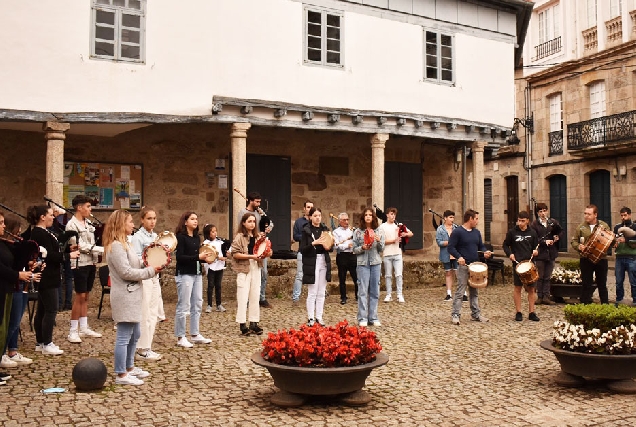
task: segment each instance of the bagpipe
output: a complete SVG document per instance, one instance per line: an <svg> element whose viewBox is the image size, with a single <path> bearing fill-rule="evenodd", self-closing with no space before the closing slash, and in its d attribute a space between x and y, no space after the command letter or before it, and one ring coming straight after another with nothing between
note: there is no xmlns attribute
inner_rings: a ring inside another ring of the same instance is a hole
<svg viewBox="0 0 636 427"><path fill-rule="evenodd" d="M260 233L261 232L265 232L266 229L271 225L273 228L273 223L271 220L263 210L259 207L256 208L256 209L260 216L260 220L258 225ZM248 201L247 197L241 193L241 191L234 187L234 191L237 193L247 201Z"/></svg>
<svg viewBox="0 0 636 427"><path fill-rule="evenodd" d="M400 248L404 249L405 245L408 244L409 237L401 237L401 233L408 233L408 229L405 224L401 223L395 223L398 227L398 234L399 244ZM376 216L384 222L387 222L387 216L374 202L373 206L376 211Z"/></svg>

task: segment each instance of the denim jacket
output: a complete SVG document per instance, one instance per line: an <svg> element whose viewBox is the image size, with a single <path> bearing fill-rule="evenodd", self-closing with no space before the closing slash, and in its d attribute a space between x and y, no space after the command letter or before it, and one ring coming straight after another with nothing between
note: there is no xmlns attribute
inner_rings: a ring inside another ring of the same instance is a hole
<svg viewBox="0 0 636 427"><path fill-rule="evenodd" d="M440 224L437 229L436 234L436 241L440 249L439 260L443 263L450 263L450 255L447 248L447 245L443 245L443 242L448 242L450 237L448 233L444 224ZM451 229L455 229L458 225L453 224Z"/></svg>
<svg viewBox="0 0 636 427"><path fill-rule="evenodd" d="M382 258L380 254L384 250L385 242L385 236L383 231L379 227L373 231L380 237L380 242L374 241L372 247L368 250L363 250L362 247L364 244L364 231L358 228L353 232L353 253L357 255L357 266L377 265L382 263Z"/></svg>

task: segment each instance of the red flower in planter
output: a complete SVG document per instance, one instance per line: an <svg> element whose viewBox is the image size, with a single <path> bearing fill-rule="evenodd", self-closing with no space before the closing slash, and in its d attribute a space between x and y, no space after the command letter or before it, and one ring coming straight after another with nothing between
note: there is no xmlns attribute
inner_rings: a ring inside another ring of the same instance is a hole
<svg viewBox="0 0 636 427"><path fill-rule="evenodd" d="M375 333L368 329L349 325L347 321L343 321L334 326L322 327L317 323L311 327L303 325L298 329L281 330L276 333L269 333L267 338L263 342L262 357L272 363L284 365L326 367L337 367L354 366L372 362L382 349Z"/></svg>

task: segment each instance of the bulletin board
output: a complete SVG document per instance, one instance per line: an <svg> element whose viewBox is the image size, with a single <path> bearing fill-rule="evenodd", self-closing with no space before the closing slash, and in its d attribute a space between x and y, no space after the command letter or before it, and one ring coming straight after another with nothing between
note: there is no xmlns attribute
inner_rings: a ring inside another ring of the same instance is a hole
<svg viewBox="0 0 636 427"><path fill-rule="evenodd" d="M122 209L137 210L141 209L143 192L143 166L139 164L107 163L64 162L64 171L63 202L64 206L70 207L74 197L79 194L85 194L93 200L93 208L97 210L111 210Z"/></svg>

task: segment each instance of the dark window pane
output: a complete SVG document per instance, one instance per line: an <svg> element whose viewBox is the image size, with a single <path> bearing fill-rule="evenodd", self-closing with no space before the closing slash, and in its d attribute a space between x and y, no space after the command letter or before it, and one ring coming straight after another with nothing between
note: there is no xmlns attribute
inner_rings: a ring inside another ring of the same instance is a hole
<svg viewBox="0 0 636 427"><path fill-rule="evenodd" d="M327 40L327 50L329 51L333 51L340 52L340 42L337 40Z"/></svg>
<svg viewBox="0 0 636 427"><path fill-rule="evenodd" d="M442 58L441 64L443 69L451 70L452 68L452 59L448 58Z"/></svg>
<svg viewBox="0 0 636 427"><path fill-rule="evenodd" d="M123 26L127 27L140 28L140 16L136 15L122 14L122 22Z"/></svg>
<svg viewBox="0 0 636 427"><path fill-rule="evenodd" d="M308 49L308 60L320 62L321 60L321 52L320 50L312 49Z"/></svg>
<svg viewBox="0 0 636 427"><path fill-rule="evenodd" d="M139 44L140 42L140 32L138 31L132 30L122 29L121 34L121 41Z"/></svg>
<svg viewBox="0 0 636 427"><path fill-rule="evenodd" d="M109 12L100 10L96 10L96 22L99 23L103 23L107 24L114 25L115 19L115 13L113 12Z"/></svg>
<svg viewBox="0 0 636 427"><path fill-rule="evenodd" d="M104 55L114 57L114 44L110 43L100 42L95 42L95 54L98 55Z"/></svg>
<svg viewBox="0 0 636 427"><path fill-rule="evenodd" d="M339 28L331 27L327 27L327 37L330 38L336 39L340 39L340 30Z"/></svg>
<svg viewBox="0 0 636 427"><path fill-rule="evenodd" d="M308 22L313 23L321 24L322 20L321 19L321 13L312 11L308 11Z"/></svg>
<svg viewBox="0 0 636 427"><path fill-rule="evenodd" d="M340 64L340 53L332 52L327 52L327 63L336 64Z"/></svg>
<svg viewBox="0 0 636 427"><path fill-rule="evenodd" d="M114 0L113 3L114 7L115 6L125 7L125 0Z"/></svg>
<svg viewBox="0 0 636 427"><path fill-rule="evenodd" d="M114 28L112 27L102 27L98 26L97 25L95 34L96 38L108 40L114 40Z"/></svg>
<svg viewBox="0 0 636 427"><path fill-rule="evenodd" d="M327 14L327 25L330 26L340 27L340 16Z"/></svg>
<svg viewBox="0 0 636 427"><path fill-rule="evenodd" d="M437 48L435 45L427 44L426 47L426 54L429 55L437 55Z"/></svg>
<svg viewBox="0 0 636 427"><path fill-rule="evenodd" d="M451 40L452 40L451 36L441 35L441 44L445 46L451 46Z"/></svg>
<svg viewBox="0 0 636 427"><path fill-rule="evenodd" d="M315 36L320 37L321 35L321 26L317 24L309 24L308 27L308 34L312 36Z"/></svg>
<svg viewBox="0 0 636 427"><path fill-rule="evenodd" d="M445 81L452 81L452 71L448 70L442 70L442 80Z"/></svg>
<svg viewBox="0 0 636 427"><path fill-rule="evenodd" d="M121 57L124 58L139 59L140 57L140 47L138 46L122 45L121 48Z"/></svg>
<svg viewBox="0 0 636 427"><path fill-rule="evenodd" d="M426 78L431 79L437 79L437 68L427 67L427 73Z"/></svg>
<svg viewBox="0 0 636 427"><path fill-rule="evenodd" d="M308 47L310 48L317 49L321 49L321 40L320 38L312 37L308 37Z"/></svg>
<svg viewBox="0 0 636 427"><path fill-rule="evenodd" d="M428 43L432 43L436 44L437 42L437 34L432 32L428 32L427 30L426 35L426 42Z"/></svg>
<svg viewBox="0 0 636 427"><path fill-rule="evenodd" d="M141 10L141 4L140 0L129 0L129 2L128 7L132 9Z"/></svg>
<svg viewBox="0 0 636 427"><path fill-rule="evenodd" d="M431 56L427 55L426 60L426 65L430 67L437 67L437 59L435 56Z"/></svg>
<svg viewBox="0 0 636 427"><path fill-rule="evenodd" d="M441 50L441 56L444 57L451 57L452 55L452 49L449 47L442 47Z"/></svg>

